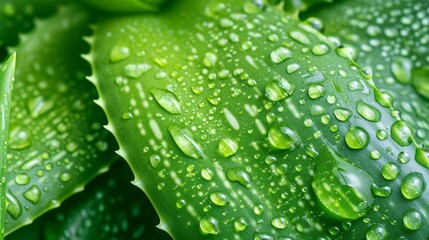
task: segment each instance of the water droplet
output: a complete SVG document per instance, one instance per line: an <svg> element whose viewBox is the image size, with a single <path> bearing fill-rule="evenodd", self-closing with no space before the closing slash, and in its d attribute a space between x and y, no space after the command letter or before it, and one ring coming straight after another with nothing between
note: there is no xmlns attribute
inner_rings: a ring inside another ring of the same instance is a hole
<svg viewBox="0 0 429 240"><path fill-rule="evenodd" d="M13 219L17 219L21 214L22 212L22 208L17 198L8 190L9 191L6 191L7 204L7 208L6 209Z"/></svg>
<svg viewBox="0 0 429 240"><path fill-rule="evenodd" d="M388 186L380 186L380 187L374 184L373 184L371 188L372 195L376 197L381 197L385 198L391 196L392 192L392 187Z"/></svg>
<svg viewBox="0 0 429 240"><path fill-rule="evenodd" d="M215 192L210 194L210 198L213 203L219 206L225 206L229 203L229 199L228 198L225 194L219 192Z"/></svg>
<svg viewBox="0 0 429 240"><path fill-rule="evenodd" d="M150 161L151 166L154 168L156 168L159 164L161 162L161 158L160 156L156 154L152 154L149 159Z"/></svg>
<svg viewBox="0 0 429 240"><path fill-rule="evenodd" d="M336 50L337 55L338 55L341 57L352 60L357 60L358 54L358 52L356 48L350 45L341 45L343 46L339 46Z"/></svg>
<svg viewBox="0 0 429 240"><path fill-rule="evenodd" d="M259 216L263 214L265 210L263 206L261 205L255 205L253 208L254 213Z"/></svg>
<svg viewBox="0 0 429 240"><path fill-rule="evenodd" d="M393 106L394 99L393 98L389 93L381 91L376 90L374 94L375 94L375 98L377 102L378 103L382 106L387 108L391 108L389 107Z"/></svg>
<svg viewBox="0 0 429 240"><path fill-rule="evenodd" d="M387 239L388 235L387 231L383 225L381 224L375 224L367 231L366 235L366 239L369 240L383 240Z"/></svg>
<svg viewBox="0 0 429 240"><path fill-rule="evenodd" d="M145 73L149 71L152 67L151 65L147 64L129 64L125 66L125 75L129 77L135 78L139 78L140 77Z"/></svg>
<svg viewBox="0 0 429 240"><path fill-rule="evenodd" d="M403 216L403 223L406 228L410 230L416 230L420 229L423 225L423 216L417 209L411 208L406 211Z"/></svg>
<svg viewBox="0 0 429 240"><path fill-rule="evenodd" d="M377 130L376 135L379 140L383 140L387 139L388 135L388 132L384 130L380 129L381 130Z"/></svg>
<svg viewBox="0 0 429 240"><path fill-rule="evenodd" d="M130 56L130 51L128 47L121 45L115 45L112 49L110 53L110 61L114 63L115 62L117 62L126 59Z"/></svg>
<svg viewBox="0 0 429 240"><path fill-rule="evenodd" d="M218 59L217 55L211 52L207 52L204 56L203 62L204 66L208 67L206 68L211 68L215 66L218 60Z"/></svg>
<svg viewBox="0 0 429 240"><path fill-rule="evenodd" d="M176 201L176 207L180 209L184 207L186 205L186 201L183 199L179 199L181 200Z"/></svg>
<svg viewBox="0 0 429 240"><path fill-rule="evenodd" d="M303 32L299 31L291 31L290 33L289 31L289 36L296 41L302 44L307 45L311 44L311 42L310 40Z"/></svg>
<svg viewBox="0 0 429 240"><path fill-rule="evenodd" d="M205 215L207 216L202 217L199 222L200 228L204 234L217 235L219 234L219 224L217 219L209 215Z"/></svg>
<svg viewBox="0 0 429 240"><path fill-rule="evenodd" d="M229 138L224 138L220 140L218 147L219 152L223 155L221 156L228 157L234 155L238 150L239 146L237 142L237 141L234 140Z"/></svg>
<svg viewBox="0 0 429 240"><path fill-rule="evenodd" d="M330 50L328 45L321 43L323 44L315 44L312 49L312 53L317 56L319 56L327 54L329 51Z"/></svg>
<svg viewBox="0 0 429 240"><path fill-rule="evenodd" d="M122 119L124 120L128 120L133 118L133 114L130 112L124 112L121 116Z"/></svg>
<svg viewBox="0 0 429 240"><path fill-rule="evenodd" d="M384 178L385 179L390 181L394 180L399 176L400 172L399 166L394 163L389 162L385 164L384 164L382 168L382 175Z"/></svg>
<svg viewBox="0 0 429 240"><path fill-rule="evenodd" d="M234 228L236 232L241 232L245 230L247 228L248 224L245 219L244 220L241 216L240 218L237 218L234 222Z"/></svg>
<svg viewBox="0 0 429 240"><path fill-rule="evenodd" d="M48 100L41 96L33 98L30 98L27 102L27 107L31 115L31 116L35 118L44 114L45 113L46 113L54 107L55 103L54 101L50 99Z"/></svg>
<svg viewBox="0 0 429 240"><path fill-rule="evenodd" d="M23 194L26 199L34 204L36 204L38 203L40 199L41 193L40 189L35 185L32 185L29 189L24 192Z"/></svg>
<svg viewBox="0 0 429 240"><path fill-rule="evenodd" d="M175 94L169 91L160 89L151 89L150 92L154 97L158 103L159 104L168 112L172 114L180 114L182 113L180 101L178 99Z"/></svg>
<svg viewBox="0 0 429 240"><path fill-rule="evenodd" d="M70 181L72 176L71 175L69 172L64 172L62 173L61 173L59 178L61 182L66 182Z"/></svg>
<svg viewBox="0 0 429 240"><path fill-rule="evenodd" d="M381 153L377 150L371 150L370 154L370 158L374 160L377 160L381 158Z"/></svg>
<svg viewBox="0 0 429 240"><path fill-rule="evenodd" d="M337 120L344 122L348 120L352 115L352 112L350 110L343 108L337 108L333 110L333 113Z"/></svg>
<svg viewBox="0 0 429 240"><path fill-rule="evenodd" d="M23 173L21 174L19 174L15 176L15 182L19 185L25 185L29 183L30 181L30 176L26 175L28 174Z"/></svg>
<svg viewBox="0 0 429 240"><path fill-rule="evenodd" d="M214 176L213 171L207 168L201 170L201 174L204 179L209 181L213 179Z"/></svg>
<svg viewBox="0 0 429 240"><path fill-rule="evenodd" d="M417 150L416 148L415 158L416 162L420 164L422 166L428 169L429 169L429 151L419 148Z"/></svg>
<svg viewBox="0 0 429 240"><path fill-rule="evenodd" d="M359 114L360 115L367 120L372 122L376 122L380 121L381 117L381 115L380 111L373 107L367 104L362 101L358 101L356 107L356 109Z"/></svg>
<svg viewBox="0 0 429 240"><path fill-rule="evenodd" d="M11 128L9 134L8 143L8 147L11 149L19 150L27 148L31 146L32 142L31 132L30 132L25 128L21 126L11 126Z"/></svg>
<svg viewBox="0 0 429 240"><path fill-rule="evenodd" d="M295 89L295 85L292 84L292 83L285 79L279 79L281 80L276 80L268 82L265 87L265 94L269 100L274 101L279 101L285 99L289 97L294 93Z"/></svg>
<svg viewBox="0 0 429 240"><path fill-rule="evenodd" d="M414 173L409 173L402 181L400 187L402 195L407 199L412 200L417 198L422 194L426 187L426 183L421 173L413 172Z"/></svg>
<svg viewBox="0 0 429 240"><path fill-rule="evenodd" d="M411 76L412 76L411 72L412 68L412 64L411 60L401 57L400 57L393 59L393 60L391 64L391 71L396 80L403 84L409 84L411 81Z"/></svg>
<svg viewBox="0 0 429 240"><path fill-rule="evenodd" d="M391 131L391 136L394 141L401 146L407 146L411 144L413 140L413 135L414 131L410 124L406 122L402 121L396 121L396 122L392 124Z"/></svg>
<svg viewBox="0 0 429 240"><path fill-rule="evenodd" d="M277 64L282 62L288 59L292 58L292 53L288 48L282 47L278 47L270 53L270 57L272 61L272 62L277 63Z"/></svg>
<svg viewBox="0 0 429 240"><path fill-rule="evenodd" d="M318 18L314 17L309 17L303 22L310 26L314 29L320 32L323 32L324 28L324 25L322 20Z"/></svg>
<svg viewBox="0 0 429 240"><path fill-rule="evenodd" d="M271 145L276 148L279 149L284 149L293 150L298 147L302 144L302 142L298 134L293 130L292 129L285 126L278 126L270 128L270 129L268 133L268 139Z"/></svg>
<svg viewBox="0 0 429 240"><path fill-rule="evenodd" d="M291 63L293 64L289 64L287 67L287 71L290 75L291 74L295 72L301 68L301 65L300 65L296 63Z"/></svg>
<svg viewBox="0 0 429 240"><path fill-rule="evenodd" d="M288 225L288 220L286 218L282 217L278 217L271 220L271 222L272 226L278 229L285 229Z"/></svg>
<svg viewBox="0 0 429 240"><path fill-rule="evenodd" d="M243 7L243 11L248 14L256 14L261 12L262 10L262 6L256 5L255 3L251 2L246 2Z"/></svg>
<svg viewBox="0 0 429 240"><path fill-rule="evenodd" d="M347 159L340 156L328 147L323 146L316 162L316 168L312 183L313 189L318 199L328 211L340 218L353 220L358 219L366 215L374 201L371 191L371 187L373 184L373 179L363 170L353 164Z"/></svg>
<svg viewBox="0 0 429 240"><path fill-rule="evenodd" d="M196 159L203 158L205 157L202 149L203 149L194 139L192 132L188 129L179 125L174 124L170 124L168 128L168 130L173 138L178 147L179 147L186 156L191 157Z"/></svg>
<svg viewBox="0 0 429 240"><path fill-rule="evenodd" d="M311 99L317 99L321 97L325 94L326 90L324 86L319 84L313 84L309 87L308 92L308 94Z"/></svg>
<svg viewBox="0 0 429 240"><path fill-rule="evenodd" d="M345 137L346 145L352 149L363 149L368 146L369 142L370 142L370 138L368 134L363 128L355 126L352 126L347 132Z"/></svg>
<svg viewBox="0 0 429 240"><path fill-rule="evenodd" d="M249 175L246 171L241 168L237 167L238 168L233 168L227 169L227 174L226 174L228 179L233 182L238 182L243 186L249 189L252 188L252 183L251 185L250 179L251 179Z"/></svg>

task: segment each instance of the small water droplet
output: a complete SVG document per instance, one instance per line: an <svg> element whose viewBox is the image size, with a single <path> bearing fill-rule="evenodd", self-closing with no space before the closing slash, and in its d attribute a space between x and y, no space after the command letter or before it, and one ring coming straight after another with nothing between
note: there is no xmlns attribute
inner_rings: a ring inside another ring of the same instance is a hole
<svg viewBox="0 0 429 240"><path fill-rule="evenodd" d="M35 185L32 185L29 189L24 192L23 194L26 199L34 204L36 204L38 203L40 199L41 193L40 189Z"/></svg>
<svg viewBox="0 0 429 240"><path fill-rule="evenodd" d="M367 120L372 122L376 122L380 121L381 117L381 114L379 110L369 105L362 101L358 101L356 107L356 109L359 114L360 115Z"/></svg>
<svg viewBox="0 0 429 240"><path fill-rule="evenodd" d="M270 128L270 129L268 133L268 139L271 145L276 148L279 149L284 149L293 150L298 147L302 144L302 142L299 136L295 131L288 127L284 126L277 126Z"/></svg>
<svg viewBox="0 0 429 240"><path fill-rule="evenodd" d="M408 209L403 215L403 223L406 228L410 230L416 230L420 229L423 225L423 216L417 209L411 208L412 209Z"/></svg>
<svg viewBox="0 0 429 240"><path fill-rule="evenodd" d="M78 148L79 147L77 143L73 142L70 142L66 144L65 148L67 152L71 153L75 152Z"/></svg>
<svg viewBox="0 0 429 240"><path fill-rule="evenodd" d="M229 199L228 198L225 194L219 192L215 192L210 194L210 198L213 203L219 206L225 206L229 203Z"/></svg>
<svg viewBox="0 0 429 240"><path fill-rule="evenodd" d="M327 54L329 51L330 50L328 45L322 43L320 44L315 44L312 49L312 53L317 56L319 56Z"/></svg>
<svg viewBox="0 0 429 240"><path fill-rule="evenodd" d="M413 172L414 173L410 173L402 180L400 188L402 195L407 199L412 200L418 198L422 194L426 187L426 183L421 173Z"/></svg>
<svg viewBox="0 0 429 240"><path fill-rule="evenodd" d="M311 99L317 99L321 97L325 94L326 90L324 86L319 84L313 84L309 87L308 92L308 94Z"/></svg>
<svg viewBox="0 0 429 240"><path fill-rule="evenodd" d="M270 57L273 63L277 63L277 64L282 62L288 59L292 58L292 53L288 48L282 47L278 47L270 53Z"/></svg>
<svg viewBox="0 0 429 240"><path fill-rule="evenodd" d="M303 32L299 31L291 31L290 33L289 31L289 36L296 41L302 44L307 45L311 44L311 42L310 40Z"/></svg>
<svg viewBox="0 0 429 240"><path fill-rule="evenodd" d="M21 216L22 210L20 203L16 197L8 190L9 191L6 191L7 204L7 208L6 209L13 219L17 219Z"/></svg>
<svg viewBox="0 0 429 240"><path fill-rule="evenodd" d="M140 77L145 73L149 71L152 67L151 65L147 64L129 64L125 66L125 75L129 77L135 78L139 78Z"/></svg>
<svg viewBox="0 0 429 240"><path fill-rule="evenodd" d="M181 114L182 112L181 108L181 104L175 94L169 91L160 89L151 89L150 92L154 97L158 103L159 104L168 112L172 114Z"/></svg>
<svg viewBox="0 0 429 240"><path fill-rule="evenodd" d="M174 124L170 124L168 128L168 130L173 138L178 147L179 147L186 156L191 157L196 159L203 158L205 157L204 153L202 149L204 149L198 144L200 143L196 142L191 131L188 129L179 125Z"/></svg>
<svg viewBox="0 0 429 240"><path fill-rule="evenodd" d="M27 174L23 173L21 174L19 174L15 176L15 182L19 185L25 185L29 183L31 178Z"/></svg>
<svg viewBox="0 0 429 240"><path fill-rule="evenodd" d="M213 171L207 168L201 170L201 175L204 179L209 181L213 179L214 177Z"/></svg>
<svg viewBox="0 0 429 240"><path fill-rule="evenodd" d="M367 147L370 141L370 138L368 134L363 128L356 126L352 126L347 132L345 137L346 145L352 149L363 149Z"/></svg>
<svg viewBox="0 0 429 240"><path fill-rule="evenodd" d="M218 147L219 152L223 155L221 156L228 157L234 155L238 150L239 147L238 142L232 139L228 138L224 138L220 140Z"/></svg>
<svg viewBox="0 0 429 240"><path fill-rule="evenodd" d="M306 24L310 26L314 29L320 32L323 32L324 28L324 25L322 20L318 18L314 17L309 17L303 22Z"/></svg>
<svg viewBox="0 0 429 240"><path fill-rule="evenodd" d="M72 177L70 173L68 172L64 172L62 173L61 173L59 178L61 182L66 182L70 181Z"/></svg>
<svg viewBox="0 0 429 240"><path fill-rule="evenodd" d="M294 93L295 89L295 85L294 85L289 81L285 79L279 79L281 80L276 80L268 82L265 87L265 94L269 100L274 101L279 101L285 99L289 97Z"/></svg>
<svg viewBox="0 0 429 240"><path fill-rule="evenodd" d="M411 73L412 67L412 63L409 59L401 57L394 58L391 64L391 71L396 80L403 84L408 84L411 82L411 78L412 74Z"/></svg>
<svg viewBox="0 0 429 240"><path fill-rule="evenodd" d="M385 179L390 181L394 180L399 177L400 171L399 166L394 163L389 162L385 164L384 164L382 168L382 175L384 178Z"/></svg>
<svg viewBox="0 0 429 240"><path fill-rule="evenodd" d="M380 186L380 187L374 184L373 184L371 188L372 195L376 197L381 197L385 198L391 196L392 192L392 187L388 186Z"/></svg>
<svg viewBox="0 0 429 240"><path fill-rule="evenodd" d="M208 67L206 68L211 68L215 66L218 60L218 59L217 55L211 52L207 52L204 56L203 62L204 66Z"/></svg>
<svg viewBox="0 0 429 240"><path fill-rule="evenodd" d="M347 121L352 115L352 112L350 110L343 108L337 108L333 110L333 113L336 119L343 122Z"/></svg>
<svg viewBox="0 0 429 240"><path fill-rule="evenodd" d="M288 225L288 220L284 217L278 217L271 220L271 222L272 226L278 229L285 229Z"/></svg>
<svg viewBox="0 0 429 240"><path fill-rule="evenodd" d="M381 130L377 130L376 135L379 140L384 140L388 138L388 136L389 136L387 131L380 129Z"/></svg>
<svg viewBox="0 0 429 240"><path fill-rule="evenodd" d="M219 234L219 224L217 219L209 215L205 215L207 216L202 217L199 222L200 228L204 234L217 235Z"/></svg>
<svg viewBox="0 0 429 240"><path fill-rule="evenodd" d="M394 141L401 146L407 146L411 144L413 140L413 137L414 131L410 124L406 122L400 120L392 124L391 131L391 136Z"/></svg>
<svg viewBox="0 0 429 240"><path fill-rule="evenodd" d="M358 56L358 52L356 48L350 45L341 45L343 46L339 46L336 50L337 55L339 55L339 56L347 59L354 60L356 61Z"/></svg>
<svg viewBox="0 0 429 240"><path fill-rule="evenodd" d="M263 214L265 210L263 206L261 205L255 205L253 208L254 213L259 216Z"/></svg>
<svg viewBox="0 0 429 240"><path fill-rule="evenodd" d="M110 60L112 63L120 61L126 59L130 56L130 51L128 47L121 45L115 45L112 49L110 53Z"/></svg>
<svg viewBox="0 0 429 240"><path fill-rule="evenodd" d="M244 218L240 217L241 218L237 218L234 222L234 228L236 232L241 232L245 230L247 228L248 224Z"/></svg>
<svg viewBox="0 0 429 240"><path fill-rule="evenodd" d="M186 205L186 201L183 199L179 199L181 200L176 201L176 207L180 209L184 207Z"/></svg>

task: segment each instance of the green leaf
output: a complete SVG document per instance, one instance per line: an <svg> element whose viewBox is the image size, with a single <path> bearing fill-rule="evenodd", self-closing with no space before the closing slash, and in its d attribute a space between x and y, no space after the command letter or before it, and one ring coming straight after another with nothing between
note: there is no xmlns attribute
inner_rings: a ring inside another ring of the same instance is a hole
<svg viewBox="0 0 429 240"><path fill-rule="evenodd" d="M302 17L316 17L322 20L326 35L332 35L339 39L342 46L338 51L348 54L361 65L371 66L373 73L373 78L376 85L395 99L393 103L394 114L400 114L394 111L399 111L402 118L414 126L416 133L416 140L425 146L429 146L429 104L427 92L429 79L428 69L429 65L429 32L427 12L429 2L416 0L408 1L390 1L351 0L334 2L336 3L309 11Z"/></svg>
<svg viewBox="0 0 429 240"><path fill-rule="evenodd" d="M401 237L417 239L428 235L429 193L426 182L429 178L428 153L416 144L414 126L402 120L399 115L392 115L390 105L384 104L390 100L375 87L370 69L360 67L314 28L315 24L297 22L293 17L274 7L257 5L245 0L237 1L216 0L207 2L189 0L174 4L158 15L118 17L100 23L92 40L92 53L85 57L92 61L93 75L89 79L96 84L101 99L96 102L104 108L109 120L108 129L114 133L120 145L118 153L128 161L136 177L134 183L148 195L160 215L161 225L174 239L328 239L393 239Z"/></svg>
<svg viewBox="0 0 429 240"><path fill-rule="evenodd" d="M90 33L89 26L92 13L79 6L62 6L57 15L38 23L35 30L26 36L24 41L15 49L19 57L17 62L15 92L12 103L8 151L7 197L9 202L6 220L6 234L26 224L48 210L58 206L62 201L74 193L81 190L87 182L101 172L106 170L108 165L116 159L113 152L117 145L111 134L104 130L102 126L106 121L102 110L92 102L97 95L95 88L84 79L91 69L80 55L89 49L81 37Z"/></svg>
<svg viewBox="0 0 429 240"><path fill-rule="evenodd" d="M2 146L0 150L0 212L0 239L3 239L6 209L6 193L5 180L7 165L6 159L7 147L7 141L9 124L10 114L10 105L12 92L12 88L15 75L16 54L14 52L9 58L6 62L0 65L0 93L2 97L0 100L0 142Z"/></svg>
<svg viewBox="0 0 429 240"><path fill-rule="evenodd" d="M170 239L166 233L155 226L159 221L155 211L146 196L141 191L130 184L132 177L132 173L125 161L118 161L114 163L109 171L97 177L86 186L84 191L73 196L64 201L59 208L49 212L39 218L32 224L18 230L7 237L6 239L30 239L32 234L34 239L56 240L63 239L104 239L108 240L121 239Z"/></svg>
<svg viewBox="0 0 429 240"><path fill-rule="evenodd" d="M159 10L160 6L166 1L164 0L123 0L119 1L115 0L84 0L88 3L101 10L112 12L136 12L155 11Z"/></svg>

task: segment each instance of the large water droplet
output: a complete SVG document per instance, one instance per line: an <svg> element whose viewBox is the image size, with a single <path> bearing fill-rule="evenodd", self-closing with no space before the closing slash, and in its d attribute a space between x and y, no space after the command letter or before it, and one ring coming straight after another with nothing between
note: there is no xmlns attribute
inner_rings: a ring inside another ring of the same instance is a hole
<svg viewBox="0 0 429 240"><path fill-rule="evenodd" d="M203 62L204 66L208 67L206 68L211 68L215 66L218 60L218 59L217 55L211 52L207 52L204 56Z"/></svg>
<svg viewBox="0 0 429 240"><path fill-rule="evenodd" d="M228 198L225 194L219 192L215 192L210 194L210 198L213 203L219 206L225 206L229 203L229 199Z"/></svg>
<svg viewBox="0 0 429 240"><path fill-rule="evenodd" d="M354 165L347 159L340 156L328 147L323 146L316 162L316 168L312 183L313 190L321 203L330 213L338 217L351 220L360 218L366 215L374 201L371 191L371 187L374 183L372 178L363 170Z"/></svg>
<svg viewBox="0 0 429 240"><path fill-rule="evenodd" d="M209 181L213 179L214 178L214 174L213 171L208 168L203 169L201 171L201 175L204 179Z"/></svg>
<svg viewBox="0 0 429 240"><path fill-rule="evenodd" d="M398 57L393 60L391 64L391 71L396 80L400 82L400 83L407 84L411 82L411 76L412 76L411 72L412 68L412 64L411 60L402 57Z"/></svg>
<svg viewBox="0 0 429 240"><path fill-rule="evenodd" d="M366 235L366 239L369 240L386 240L388 236L388 234L386 228L381 224L375 224L367 231Z"/></svg>
<svg viewBox="0 0 429 240"><path fill-rule="evenodd" d="M219 234L219 224L217 219L209 215L205 215L207 216L202 217L199 222L200 228L204 234L217 235Z"/></svg>
<svg viewBox="0 0 429 240"><path fill-rule="evenodd" d="M68 172L64 172L60 174L59 178L61 182L66 182L70 181L72 177L70 173Z"/></svg>
<svg viewBox="0 0 429 240"><path fill-rule="evenodd" d="M411 208L406 211L403 216L403 223L406 228L410 230L416 230L420 229L423 225L423 216L417 209Z"/></svg>
<svg viewBox="0 0 429 240"><path fill-rule="evenodd" d="M390 162L389 162L385 164L384 164L382 168L382 175L384 178L385 179L390 181L394 180L399 176L400 172L399 166L394 163Z"/></svg>
<svg viewBox="0 0 429 240"><path fill-rule="evenodd" d="M325 94L326 90L324 86L319 84L313 84L309 87L308 92L308 94L311 99L317 99L321 97Z"/></svg>
<svg viewBox="0 0 429 240"><path fill-rule="evenodd" d="M10 191L6 191L7 204L7 208L6 209L13 219L17 219L20 216L22 212L22 208L18 200Z"/></svg>
<svg viewBox="0 0 429 240"><path fill-rule="evenodd" d="M419 148L417 150L416 148L415 158L416 162L420 164L422 166L428 169L429 169L429 151Z"/></svg>
<svg viewBox="0 0 429 240"><path fill-rule="evenodd" d="M286 60L291 58L292 57L292 53L288 48L282 47L278 47L270 53L270 57L272 61L272 62L276 63L280 63Z"/></svg>
<svg viewBox="0 0 429 240"><path fill-rule="evenodd" d="M227 169L227 177L229 180L234 182L235 181L239 183L243 186L250 189L251 187L252 189L252 185L250 181L251 179L249 175L244 169L237 167L238 168L233 168Z"/></svg>
<svg viewBox="0 0 429 240"><path fill-rule="evenodd" d="M36 204L38 203L40 199L41 193L40 189L35 185L32 185L29 189L24 192L23 194L26 199L34 204Z"/></svg>
<svg viewBox="0 0 429 240"><path fill-rule="evenodd" d="M268 82L265 87L265 94L269 100L274 101L279 101L285 99L289 97L294 93L295 89L295 85L294 85L289 81L285 79L279 79L281 80L276 80Z"/></svg>
<svg viewBox="0 0 429 240"><path fill-rule="evenodd" d="M152 154L149 159L150 161L151 166L154 168L156 168L159 164L161 162L161 158L160 156L156 154Z"/></svg>
<svg viewBox="0 0 429 240"><path fill-rule="evenodd" d="M160 89L151 89L150 92L154 97L159 104L168 112L172 114L180 114L182 113L180 101L178 99L175 94L169 91Z"/></svg>
<svg viewBox="0 0 429 240"><path fill-rule="evenodd" d="M333 110L333 113L337 120L344 122L348 120L352 115L352 112L350 110L343 108L337 108Z"/></svg>
<svg viewBox="0 0 429 240"><path fill-rule="evenodd" d="M20 174L19 174L15 176L15 182L19 185L25 185L29 183L31 178L30 177L30 176L24 173Z"/></svg>
<svg viewBox="0 0 429 240"><path fill-rule="evenodd" d="M391 196L392 192L392 187L388 186L380 186L380 187L374 184L373 184L371 188L371 193L372 191L373 196L378 197L383 197L383 198Z"/></svg>
<svg viewBox="0 0 429 240"><path fill-rule="evenodd" d="M391 108L389 107L393 106L394 99L389 93L381 91L376 90L374 93L375 94L375 98L377 102L378 103L382 106L387 108Z"/></svg>
<svg viewBox="0 0 429 240"><path fill-rule="evenodd" d="M302 144L302 142L299 136L295 131L288 127L284 126L277 126L270 128L270 129L268 133L268 139L271 145L276 148L279 149L284 149L293 150L298 147Z"/></svg>
<svg viewBox="0 0 429 240"><path fill-rule="evenodd" d="M284 229L288 226L288 222L287 218L283 217L278 217L271 220L271 222L272 226L278 229Z"/></svg>
<svg viewBox="0 0 429 240"><path fill-rule="evenodd" d="M130 55L130 51L128 47L121 45L115 45L112 49L110 53L110 61L113 62L117 62L125 59L129 57Z"/></svg>
<svg viewBox="0 0 429 240"><path fill-rule="evenodd" d="M296 41L302 44L306 45L311 44L311 42L310 40L303 32L299 31L291 31L290 33L289 31L289 36Z"/></svg>
<svg viewBox="0 0 429 240"><path fill-rule="evenodd" d="M241 232L245 230L247 228L248 224L244 218L240 217L241 218L237 218L234 222L234 228L236 232Z"/></svg>
<svg viewBox="0 0 429 240"><path fill-rule="evenodd" d="M328 45L322 43L320 44L315 44L312 49L312 53L317 56L319 56L327 54L329 51L330 50Z"/></svg>
<svg viewBox="0 0 429 240"><path fill-rule="evenodd" d="M356 109L359 114L360 115L367 120L372 122L376 122L380 121L381 117L381 114L379 110L367 104L362 101L358 101L356 107Z"/></svg>
<svg viewBox="0 0 429 240"><path fill-rule="evenodd" d="M407 146L411 144L413 140L413 137L414 131L410 124L406 122L402 121L396 121L396 122L392 124L391 131L391 136L394 141L401 146Z"/></svg>
<svg viewBox="0 0 429 240"><path fill-rule="evenodd" d="M11 150L12 149L18 150L27 148L32 145L32 141L31 132L30 132L25 128L21 126L11 126L10 133L9 131L8 146Z"/></svg>
<svg viewBox="0 0 429 240"><path fill-rule="evenodd" d="M362 149L368 146L369 142L370 142L370 138L368 134L363 128L356 126L352 126L347 132L345 137L346 145L352 149Z"/></svg>
<svg viewBox="0 0 429 240"><path fill-rule="evenodd" d="M144 73L148 72L152 67L151 65L147 64L129 64L125 66L125 75L133 78L137 78L141 77Z"/></svg>
<svg viewBox="0 0 429 240"><path fill-rule="evenodd" d="M182 151L186 156L191 157L196 159L203 158L205 157L203 151L203 149L194 139L192 132L188 129L179 125L174 124L170 124L168 128L168 130L172 136L174 140L177 145Z"/></svg>
<svg viewBox="0 0 429 240"><path fill-rule="evenodd" d="M426 183L421 173L414 172L409 174L402 180L400 188L402 195L407 199L412 200L417 198L421 196L426 187Z"/></svg>
<svg viewBox="0 0 429 240"><path fill-rule="evenodd" d="M219 152L223 155L221 156L228 157L234 155L238 150L239 146L237 142L237 141L234 140L229 138L224 138L220 140L218 148Z"/></svg>

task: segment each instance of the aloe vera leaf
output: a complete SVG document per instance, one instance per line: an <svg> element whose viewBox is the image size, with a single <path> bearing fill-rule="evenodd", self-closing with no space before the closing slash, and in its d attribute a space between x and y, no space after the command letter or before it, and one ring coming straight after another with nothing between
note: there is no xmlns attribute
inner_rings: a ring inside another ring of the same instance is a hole
<svg viewBox="0 0 429 240"><path fill-rule="evenodd" d="M65 199L76 192L81 191L86 183L98 174L106 170L108 165L116 159L113 150L118 146L111 135L101 127L106 121L103 111L91 101L97 96L95 88L85 80L85 75L89 73L91 67L79 56L90 48L81 37L91 32L89 28L91 13L77 5L61 7L56 15L48 19L38 22L35 30L26 36L16 49L17 54L23 57L17 59L16 80L14 97L12 102L8 151L7 197L9 202L6 219L6 234L28 223L43 213L57 206Z"/></svg>
<svg viewBox="0 0 429 240"><path fill-rule="evenodd" d="M33 29L35 19L45 18L53 14L56 10L58 4L67 2L69 0L36 0L38 1L30 0L0 0L0 49L4 49L8 46L15 46L19 41L19 33L28 32Z"/></svg>
<svg viewBox="0 0 429 240"><path fill-rule="evenodd" d="M361 68L349 58L337 53L334 44L307 23L301 23L275 7L255 5L250 1L214 1L204 2L188 0L173 4L159 15L119 17L99 23L94 38L89 39L93 51L85 58L92 62L93 75L89 78L97 87L100 97L97 103L104 108L109 120L107 127L116 137L120 146L118 153L128 161L136 177L134 183L148 195L160 216L160 226L175 239L318 239L322 238L349 239L394 239L398 237L417 239L428 235L429 191L426 187L428 172L428 153L416 144L412 126L401 119L399 115L391 115L391 106L383 107L389 99L376 88L369 68Z"/></svg>
<svg viewBox="0 0 429 240"><path fill-rule="evenodd" d="M324 8L320 7L306 13L304 17L316 17L322 20L325 30L325 34L337 37L344 46L340 51L347 53L360 64L372 67L375 84L382 90L394 97L395 101L392 106L399 111L403 119L411 123L415 128L417 141L425 146L429 146L429 95L427 95L429 83L429 46L428 48L429 38L428 14L429 2L416 0L408 1L368 1L349 0L351 1L339 1ZM333 13L341 12L345 14L333 14Z"/></svg>
<svg viewBox="0 0 429 240"><path fill-rule="evenodd" d="M120 12L122 13L127 12L158 11L160 7L166 0L123 0L119 1L115 0L83 0L86 2L101 10L112 12Z"/></svg>
<svg viewBox="0 0 429 240"><path fill-rule="evenodd" d="M7 149L7 141L9 124L10 112L10 105L12 92L12 88L15 75L16 54L15 53L10 56L6 62L0 65L0 92L1 96L0 103L0 142L2 145L0 152L0 214L0 239L3 239L4 233L4 229L6 209L6 190L5 181L7 162L5 161L6 157Z"/></svg>

